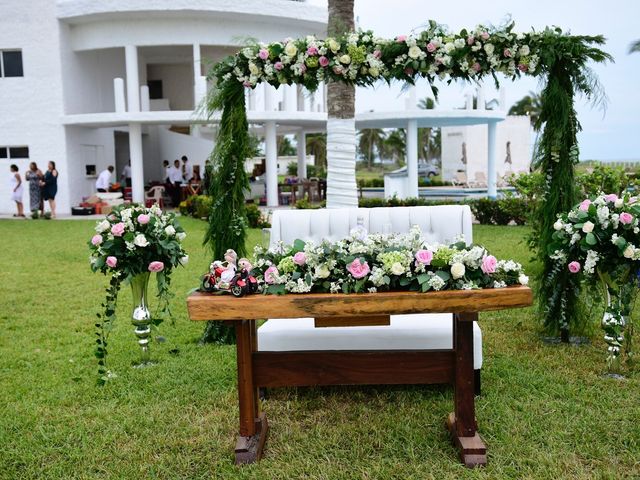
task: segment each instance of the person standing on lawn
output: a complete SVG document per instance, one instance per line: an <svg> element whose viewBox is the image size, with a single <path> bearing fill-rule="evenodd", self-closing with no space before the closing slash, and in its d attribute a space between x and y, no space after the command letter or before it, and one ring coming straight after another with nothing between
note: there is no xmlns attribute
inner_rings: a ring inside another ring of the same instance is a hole
<svg viewBox="0 0 640 480"><path fill-rule="evenodd" d="M131 187L131 164L130 159L127 164L124 167L122 171L121 178L121 182L123 186L123 188L126 187Z"/></svg>
<svg viewBox="0 0 640 480"><path fill-rule="evenodd" d="M58 172L54 161L50 161L48 164L48 168L44 175L44 180L39 184L43 187L42 190L43 199L50 202L49 203L51 214L51 218L56 218L55 208L56 209L55 197L57 193L57 184Z"/></svg>
<svg viewBox="0 0 640 480"><path fill-rule="evenodd" d="M170 195L172 199L172 203L174 208L178 208L181 198L181 186L184 180L180 166L180 161L176 159L173 167L169 168L169 184L171 187L170 191Z"/></svg>
<svg viewBox="0 0 640 480"><path fill-rule="evenodd" d="M39 214L43 207L40 183L43 178L43 173L38 168L36 162L31 162L28 170L25 175L25 179L29 184L29 190L30 208L31 212Z"/></svg>
<svg viewBox="0 0 640 480"><path fill-rule="evenodd" d="M24 213L24 209L22 201L23 191L23 187L22 182L17 165L13 164L10 166L11 176L10 175L11 196L12 200L16 202L17 208L18 213L13 215L15 217L25 217Z"/></svg>
<svg viewBox="0 0 640 480"><path fill-rule="evenodd" d="M98 177L95 184L97 192L103 193L108 192L111 182L111 176L114 170L114 166L110 166L101 172Z"/></svg>

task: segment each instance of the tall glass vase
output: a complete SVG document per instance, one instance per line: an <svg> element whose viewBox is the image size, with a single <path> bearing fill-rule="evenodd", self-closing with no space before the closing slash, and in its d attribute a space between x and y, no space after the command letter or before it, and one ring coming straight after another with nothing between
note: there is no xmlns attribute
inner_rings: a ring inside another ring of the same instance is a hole
<svg viewBox="0 0 640 480"><path fill-rule="evenodd" d="M151 333L151 315L148 308L147 301L147 293L150 276L150 272L146 272L135 275L131 279L131 284L133 299L133 303L132 324L136 327L134 332L138 339L138 343L141 348L141 356L140 361L136 366L144 366L150 364L149 341Z"/></svg>

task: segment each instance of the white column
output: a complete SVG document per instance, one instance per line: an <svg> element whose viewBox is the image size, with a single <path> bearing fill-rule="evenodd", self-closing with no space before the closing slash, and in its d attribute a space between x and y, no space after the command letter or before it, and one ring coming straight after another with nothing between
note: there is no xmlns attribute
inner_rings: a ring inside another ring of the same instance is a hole
<svg viewBox="0 0 640 480"><path fill-rule="evenodd" d="M200 90L199 85L201 74L201 51L199 43L193 43L193 65L194 79L193 83L194 101L194 110L200 104L202 92L201 94Z"/></svg>
<svg viewBox="0 0 640 480"><path fill-rule="evenodd" d="M306 137L305 132L302 130L297 133L297 175L299 179L307 178L306 151Z"/></svg>
<svg viewBox="0 0 640 480"><path fill-rule="evenodd" d="M140 101L141 111L146 112L150 111L150 104L149 87L146 85L141 85L140 88Z"/></svg>
<svg viewBox="0 0 640 480"><path fill-rule="evenodd" d="M274 121L267 121L264 126L265 132L266 182L267 206L272 207L278 206L278 181L277 158L277 150L276 125Z"/></svg>
<svg viewBox="0 0 640 480"><path fill-rule="evenodd" d="M497 182L496 159L496 129L497 125L495 121L488 123L488 187L487 196L494 199L497 197Z"/></svg>
<svg viewBox="0 0 640 480"><path fill-rule="evenodd" d="M305 104L304 91L302 86L300 85L296 85L297 110L300 111L305 111Z"/></svg>
<svg viewBox="0 0 640 480"><path fill-rule="evenodd" d="M140 112L139 83L138 56L137 46L132 45L126 45L125 50L126 78L127 86L127 106L129 112Z"/></svg>
<svg viewBox="0 0 640 480"><path fill-rule="evenodd" d="M114 78L114 89L115 111L117 113L122 113L126 112L126 104L124 88L124 80L121 78Z"/></svg>
<svg viewBox="0 0 640 480"><path fill-rule="evenodd" d="M484 89L482 85L480 85L477 90L477 109L480 110L485 110L485 98Z"/></svg>
<svg viewBox="0 0 640 480"><path fill-rule="evenodd" d="M133 202L140 203L144 203L144 183L143 160L142 137L141 124L137 123L131 123L129 126L129 152L131 164L132 198Z"/></svg>
<svg viewBox="0 0 640 480"><path fill-rule="evenodd" d="M406 137L406 150L407 176L407 196L410 198L416 198L419 196L418 183L418 135L417 120L413 119L408 121Z"/></svg>
<svg viewBox="0 0 640 480"><path fill-rule="evenodd" d="M327 190L326 194L327 208L352 208L358 206L357 187L355 173L355 147L356 141L355 118L343 119L329 118L327 122Z"/></svg>
<svg viewBox="0 0 640 480"><path fill-rule="evenodd" d="M264 111L274 111L275 107L275 99L274 101L275 93L275 89L270 85L266 83L263 83L264 99Z"/></svg>
<svg viewBox="0 0 640 480"><path fill-rule="evenodd" d="M499 100L500 104L499 106L499 110L504 111L508 110L507 109L506 98L506 88L502 85L499 90Z"/></svg>

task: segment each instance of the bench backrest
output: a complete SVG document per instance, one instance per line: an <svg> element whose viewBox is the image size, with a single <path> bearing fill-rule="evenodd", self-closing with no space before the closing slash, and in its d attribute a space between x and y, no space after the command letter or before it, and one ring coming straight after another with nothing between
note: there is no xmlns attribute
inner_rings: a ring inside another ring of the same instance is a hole
<svg viewBox="0 0 640 480"><path fill-rule="evenodd" d="M270 241L270 247L281 241L288 245L297 239L319 242L323 239L335 241L345 238L356 225L359 217L363 218L365 226L370 233L383 233L387 224L393 233L407 233L413 225L419 225L427 241L445 243L452 241L456 236L463 235L467 244L472 244L472 214L468 205L447 205L440 206L390 207L373 208L277 210L273 213Z"/></svg>

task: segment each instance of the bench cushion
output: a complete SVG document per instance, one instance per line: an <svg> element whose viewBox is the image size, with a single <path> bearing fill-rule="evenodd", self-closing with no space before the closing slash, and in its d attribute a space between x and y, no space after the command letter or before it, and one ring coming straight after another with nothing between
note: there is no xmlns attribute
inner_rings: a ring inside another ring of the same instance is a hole
<svg viewBox="0 0 640 480"><path fill-rule="evenodd" d="M271 319L258 329L258 351L297 351L320 350L418 350L452 349L452 314L444 314L426 314L392 315L390 326L345 327L330 327L314 328L314 318L278 319ZM474 321L474 369L480 369L482 365L482 336L478 324Z"/></svg>

